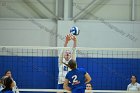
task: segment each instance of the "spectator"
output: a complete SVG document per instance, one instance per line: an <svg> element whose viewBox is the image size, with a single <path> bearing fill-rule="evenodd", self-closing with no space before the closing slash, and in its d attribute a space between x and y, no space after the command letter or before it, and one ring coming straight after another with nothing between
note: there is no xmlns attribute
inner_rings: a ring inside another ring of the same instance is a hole
<svg viewBox="0 0 140 93"><path fill-rule="evenodd" d="M127 90L130 91L140 91L140 85L137 81L137 77L134 75L132 75L131 78L131 83L127 86Z"/></svg>
<svg viewBox="0 0 140 93"><path fill-rule="evenodd" d="M86 86L86 90L92 90L93 88L92 84L91 83L87 83ZM93 93L91 92L86 92L89 93Z"/></svg>

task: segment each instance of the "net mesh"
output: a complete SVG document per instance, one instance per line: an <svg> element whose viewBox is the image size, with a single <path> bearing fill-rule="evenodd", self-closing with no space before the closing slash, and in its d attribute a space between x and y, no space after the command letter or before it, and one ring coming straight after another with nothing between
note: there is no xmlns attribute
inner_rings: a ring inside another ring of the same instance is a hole
<svg viewBox="0 0 140 93"><path fill-rule="evenodd" d="M26 89L30 88L31 89L55 89L57 88L58 76L58 56L61 50L65 48L61 47L44 47L14 46L1 46L0 49L0 76L2 77L4 73L8 68L12 71L12 75L17 84L18 88L22 89ZM130 83L130 79L131 75L136 75L139 81L140 75L140 49L130 48L82 48L78 47L76 52L77 56L77 61L78 67L82 67L86 69L89 74L91 75L92 79L91 83L93 84L93 89L98 90L125 90L127 89L127 85ZM64 49L68 49L70 48L66 48Z"/></svg>

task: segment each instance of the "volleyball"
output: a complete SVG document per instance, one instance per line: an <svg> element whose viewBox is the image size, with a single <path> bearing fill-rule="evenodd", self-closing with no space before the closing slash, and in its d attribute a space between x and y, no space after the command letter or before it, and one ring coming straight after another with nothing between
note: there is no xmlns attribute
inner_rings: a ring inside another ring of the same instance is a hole
<svg viewBox="0 0 140 93"><path fill-rule="evenodd" d="M70 28L70 33L74 35L79 35L80 31L78 27L74 26Z"/></svg>

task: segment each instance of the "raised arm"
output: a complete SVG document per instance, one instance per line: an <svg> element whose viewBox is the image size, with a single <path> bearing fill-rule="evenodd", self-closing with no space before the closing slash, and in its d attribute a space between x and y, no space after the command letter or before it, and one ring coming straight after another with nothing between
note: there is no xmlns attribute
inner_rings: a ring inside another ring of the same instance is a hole
<svg viewBox="0 0 140 93"><path fill-rule="evenodd" d="M64 47L67 47L68 42L71 40L71 35L69 34L65 36L66 38L65 37ZM58 61L59 59L59 63L62 63L63 61L64 49L62 49L60 53L59 57Z"/></svg>
<svg viewBox="0 0 140 93"><path fill-rule="evenodd" d="M73 44L72 53L72 59L76 60L76 51L77 43L77 39L75 35L71 35L71 39L73 40Z"/></svg>
<svg viewBox="0 0 140 93"><path fill-rule="evenodd" d="M59 56L58 60L60 64L63 62L63 54L64 50L62 49Z"/></svg>
<svg viewBox="0 0 140 93"><path fill-rule="evenodd" d="M69 34L65 36L67 38L65 40L64 47L67 47L68 42L71 40L71 34Z"/></svg>

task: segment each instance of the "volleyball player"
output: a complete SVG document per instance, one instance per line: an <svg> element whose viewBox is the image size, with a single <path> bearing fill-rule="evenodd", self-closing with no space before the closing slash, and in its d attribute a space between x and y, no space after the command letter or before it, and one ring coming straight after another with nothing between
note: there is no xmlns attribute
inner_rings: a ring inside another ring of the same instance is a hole
<svg viewBox="0 0 140 93"><path fill-rule="evenodd" d="M7 76L4 76L3 81L4 88L2 89L0 93L14 93L12 90L13 87L15 86L12 78Z"/></svg>
<svg viewBox="0 0 140 93"><path fill-rule="evenodd" d="M76 60L76 47L77 41L76 36L72 35L73 34L70 34L66 35L64 46L65 47L67 47L68 44L71 39L73 42L73 47L71 51L69 50L67 50L63 49L60 54L59 57L58 62L59 60L59 71L58 80L58 84L57 88L59 89L63 89L63 85L64 83L65 77L68 71L71 70L64 64L68 64L69 60L72 60L70 59Z"/></svg>
<svg viewBox="0 0 140 93"><path fill-rule="evenodd" d="M64 84L63 87L65 89L72 92L73 93L85 93L86 83L90 82L91 80L91 79L90 75L86 72L84 68L77 68L77 65L75 60L71 59L68 64L67 66L71 69L72 69L72 70L68 72L65 78ZM68 85L70 81L70 86L68 86Z"/></svg>

